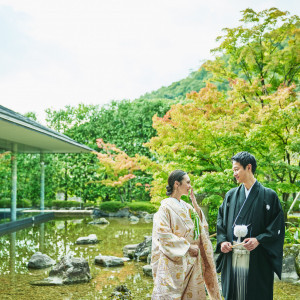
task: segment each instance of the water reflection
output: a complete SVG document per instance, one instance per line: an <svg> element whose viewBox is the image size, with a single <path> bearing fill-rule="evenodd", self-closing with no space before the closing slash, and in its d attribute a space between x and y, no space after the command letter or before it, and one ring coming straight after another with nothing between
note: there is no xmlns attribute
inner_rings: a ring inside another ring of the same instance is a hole
<svg viewBox="0 0 300 300"><path fill-rule="evenodd" d="M10 258L9 263L10 261L10 266L9 271L10 269L10 274L14 275L13 274L15 273L16 255L16 232L9 234L10 242L10 249L9 254L10 252Z"/></svg>
<svg viewBox="0 0 300 300"><path fill-rule="evenodd" d="M126 283L137 299L147 299L147 294L151 295L152 285L152 279L143 275L142 267L145 263L127 262L123 268L103 268L94 264L94 257L100 254L109 255L123 256L122 249L126 244L134 244L143 241L145 235L151 235L152 224L141 222L137 224L131 224L125 219L110 219L110 225L93 225L87 224L93 219L87 218L85 219L65 219L55 220L25 229L0 237L0 298L15 299L51 299L55 298L60 299L107 299L115 285ZM46 254L58 262L62 256L68 254L87 259L91 270L92 279L90 283L84 284L60 287L36 287L30 285L30 281L38 280L48 276L50 269L38 270L28 270L27 264L31 256L38 251ZM75 245L77 238L90 234L96 234L101 243L93 245Z"/></svg>
<svg viewBox="0 0 300 300"><path fill-rule="evenodd" d="M44 251L45 230L45 223L41 223L39 226L39 251L43 253Z"/></svg>
<svg viewBox="0 0 300 300"><path fill-rule="evenodd" d="M109 219L110 225L94 225L88 224L92 219L86 218L84 219L59 219L28 228L0 237L0 299L80 299L107 299L116 285L125 283L132 292L134 299L150 299L153 286L152 279L144 275L142 269L144 263L132 261L125 263L125 267L111 268L104 268L94 264L94 259L98 254L108 255L123 256L122 249L126 244L135 244L143 241L145 235L151 235L152 223L140 222L136 224L131 224L125 219ZM65 286L50 287L46 286L31 286L29 282L42 279L48 276L50 269L34 270L28 270L27 264L31 256L38 251L46 254L58 262L62 256L69 254L87 259L91 270L92 279L89 283ZM274 299L294 300L300 292L300 286L283 283L276 283ZM90 234L96 234L101 243L91 245L75 245L77 238Z"/></svg>

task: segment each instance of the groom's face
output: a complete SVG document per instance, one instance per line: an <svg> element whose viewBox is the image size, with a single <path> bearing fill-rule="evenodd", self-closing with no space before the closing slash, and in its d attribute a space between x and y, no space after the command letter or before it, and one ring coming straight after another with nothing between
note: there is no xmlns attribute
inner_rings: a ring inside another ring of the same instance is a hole
<svg viewBox="0 0 300 300"><path fill-rule="evenodd" d="M235 161L234 160L232 165L233 173L233 174L236 179L239 183L245 183L248 179L251 174L251 164L248 164L245 168L239 163Z"/></svg>

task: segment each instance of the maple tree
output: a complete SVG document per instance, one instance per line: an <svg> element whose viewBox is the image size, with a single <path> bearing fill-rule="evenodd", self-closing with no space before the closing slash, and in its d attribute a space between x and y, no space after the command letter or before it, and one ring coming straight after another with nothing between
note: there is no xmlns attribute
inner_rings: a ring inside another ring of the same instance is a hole
<svg viewBox="0 0 300 300"><path fill-rule="evenodd" d="M97 144L101 152L94 152L97 156L99 160L100 168L98 173L103 173L107 176L100 182L106 186L113 187L118 189L118 193L120 197L122 202L127 202L132 200L132 192L138 189L144 189L145 192L142 200L146 200L145 197L145 193L147 193L150 187L149 183L145 183L144 177L138 175L142 172L137 172L140 171L145 170L145 164L141 164L141 160L144 162L150 159L145 156L143 157L137 154L133 157L131 157L123 151L116 147L114 144L106 143L101 139L97 139ZM134 179L137 178L136 182L132 184L132 179Z"/></svg>
<svg viewBox="0 0 300 300"><path fill-rule="evenodd" d="M256 90L257 95L265 95L275 91L282 84L289 86L298 79L300 68L300 43L299 39L300 35L300 20L297 15L289 16L289 12L280 10L275 7L258 12L249 8L242 11L242 17L240 26L233 28L224 28L225 35L216 38L221 44L216 48L210 51L216 55L216 59L207 61L203 66L208 70L212 72L216 81L225 81L237 78L242 78L251 85L256 80L261 88Z"/></svg>

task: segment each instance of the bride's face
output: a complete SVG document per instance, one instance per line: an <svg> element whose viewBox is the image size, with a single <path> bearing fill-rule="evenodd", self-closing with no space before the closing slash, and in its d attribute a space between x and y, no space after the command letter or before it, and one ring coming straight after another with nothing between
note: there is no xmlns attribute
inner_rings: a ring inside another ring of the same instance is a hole
<svg viewBox="0 0 300 300"><path fill-rule="evenodd" d="M182 180L180 184L179 182L178 188L178 192L181 194L179 195L188 195L191 188L191 184L189 176L187 174L185 175L184 176Z"/></svg>

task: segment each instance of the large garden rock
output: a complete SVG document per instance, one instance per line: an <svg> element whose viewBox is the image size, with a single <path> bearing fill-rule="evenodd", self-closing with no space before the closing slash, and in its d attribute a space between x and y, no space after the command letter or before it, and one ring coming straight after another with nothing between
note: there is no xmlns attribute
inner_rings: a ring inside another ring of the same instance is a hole
<svg viewBox="0 0 300 300"><path fill-rule="evenodd" d="M95 244L99 242L99 240L98 240L96 235L94 234L90 234L89 236L85 237L81 237L77 239L75 243L78 244Z"/></svg>
<svg viewBox="0 0 300 300"><path fill-rule="evenodd" d="M98 218L103 217L126 217L128 218L131 214L128 208L123 208L116 212L108 212L98 209L94 209L93 214L94 216Z"/></svg>
<svg viewBox="0 0 300 300"><path fill-rule="evenodd" d="M95 219L95 220L88 223L89 224L103 224L107 225L105 224L110 224L110 223L107 219L103 218L98 218L100 219Z"/></svg>
<svg viewBox="0 0 300 300"><path fill-rule="evenodd" d="M28 263L28 268L36 269L40 269L47 268L56 264L56 262L47 255L40 252L37 252L33 254Z"/></svg>
<svg viewBox="0 0 300 300"><path fill-rule="evenodd" d="M126 286L127 285L120 285L115 288L110 297L110 299L115 300L130 300L132 299L131 292Z"/></svg>
<svg viewBox="0 0 300 300"><path fill-rule="evenodd" d="M135 251L134 257L139 261L147 261L147 258L150 253L151 253L152 243L152 236L145 236L143 242L139 244L138 245Z"/></svg>
<svg viewBox="0 0 300 300"><path fill-rule="evenodd" d="M298 275L296 271L296 267L295 258L294 256L287 256L289 257L284 257L283 261L282 272L282 280L285 281L289 281L293 282L298 280Z"/></svg>
<svg viewBox="0 0 300 300"><path fill-rule="evenodd" d="M105 267L110 267L123 266L124 264L124 260L121 258L113 256L102 256L100 253L100 255L95 257L95 263Z"/></svg>
<svg viewBox="0 0 300 300"><path fill-rule="evenodd" d="M296 257L299 254L300 250L300 244L287 244L289 245L284 245L284 249L283 254L284 257L292 256Z"/></svg>
<svg viewBox="0 0 300 300"><path fill-rule="evenodd" d="M130 222L135 222L135 223L139 222L139 218L135 216L130 216L129 218Z"/></svg>
<svg viewBox="0 0 300 300"><path fill-rule="evenodd" d="M148 212L144 217L145 220L149 220L149 221L153 220L154 214L149 214Z"/></svg>
<svg viewBox="0 0 300 300"><path fill-rule="evenodd" d="M146 265L144 266L143 267L143 271L145 275L152 277L152 269L151 265Z"/></svg>
<svg viewBox="0 0 300 300"><path fill-rule="evenodd" d="M36 285L58 285L71 284L89 282L91 278L90 269L88 263L84 258L80 258L68 256L64 256L59 263L57 263L49 273L49 277L43 280L36 281L30 283Z"/></svg>
<svg viewBox="0 0 300 300"><path fill-rule="evenodd" d="M124 257L129 257L127 258L133 259L134 257L135 251L137 247L140 244L130 244L123 247L123 253Z"/></svg>
<svg viewBox="0 0 300 300"><path fill-rule="evenodd" d="M300 250L295 260L296 264L296 270L299 277L300 274Z"/></svg>
<svg viewBox="0 0 300 300"><path fill-rule="evenodd" d="M284 246L284 250L283 254L284 258L291 256L292 256L295 258L296 270L297 273L299 277L300 275L300 244L289 244Z"/></svg>
<svg viewBox="0 0 300 300"><path fill-rule="evenodd" d="M131 215L132 215L139 218L144 218L144 216L148 214L147 212L143 211L131 211Z"/></svg>
<svg viewBox="0 0 300 300"><path fill-rule="evenodd" d="M122 209L117 212L113 213L109 213L109 216L112 217L129 217L131 215L128 208L124 208Z"/></svg>

